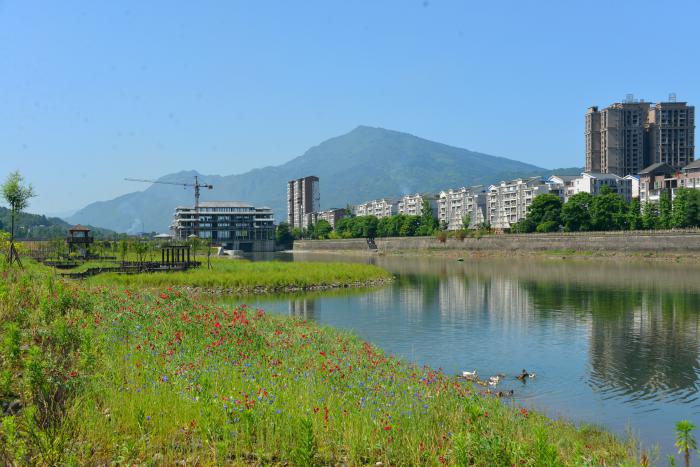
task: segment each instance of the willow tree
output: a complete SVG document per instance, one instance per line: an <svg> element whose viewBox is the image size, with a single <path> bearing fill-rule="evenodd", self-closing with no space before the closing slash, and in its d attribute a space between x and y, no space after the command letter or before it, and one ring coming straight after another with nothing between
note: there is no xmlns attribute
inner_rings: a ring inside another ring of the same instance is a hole
<svg viewBox="0 0 700 467"><path fill-rule="evenodd" d="M20 258L14 245L14 235L16 219L19 213L29 206L29 199L35 196L33 188L31 184L26 186L22 186L23 178L20 173L17 171L10 174L0 188L2 192L2 197L10 207L11 215L11 225L9 250L7 256L9 265L16 261L21 266Z"/></svg>

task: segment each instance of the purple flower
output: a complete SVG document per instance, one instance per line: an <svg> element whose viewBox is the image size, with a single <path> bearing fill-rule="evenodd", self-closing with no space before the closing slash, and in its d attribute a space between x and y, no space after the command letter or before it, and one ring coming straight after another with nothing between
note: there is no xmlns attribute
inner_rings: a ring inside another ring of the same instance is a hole
<svg viewBox="0 0 700 467"><path fill-rule="evenodd" d="M162 377L162 381L164 382L168 382L168 380L167 375L163 375Z"/></svg>

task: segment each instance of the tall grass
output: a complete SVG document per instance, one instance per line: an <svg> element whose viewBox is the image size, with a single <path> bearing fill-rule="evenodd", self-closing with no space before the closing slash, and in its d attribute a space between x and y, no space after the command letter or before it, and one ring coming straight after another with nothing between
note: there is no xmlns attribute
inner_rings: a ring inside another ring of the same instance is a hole
<svg viewBox="0 0 700 467"><path fill-rule="evenodd" d="M89 280L95 284L113 284L128 287L155 287L184 286L210 288L223 288L241 292L250 291L254 289L279 290L287 288L299 288L303 289L318 286L342 286L391 279L390 274L378 267L372 265L352 263L314 263L269 261L271 262L252 262L240 260L219 260L214 263L214 268L210 270L205 266L183 272L133 274L129 275L107 274L95 276Z"/></svg>
<svg viewBox="0 0 700 467"><path fill-rule="evenodd" d="M107 464L214 465L223 464L362 465L382 462L386 465L635 465L632 447L603 431L552 419L480 394L475 387L433 369L405 364L352 335L296 319L268 315L243 305L234 307L202 303L176 291L136 292L57 281L31 273L19 274L5 272L0 287L0 319L5 323L2 332L2 401L20 400L20 411L3 415L0 427L0 461L4 464Z"/></svg>

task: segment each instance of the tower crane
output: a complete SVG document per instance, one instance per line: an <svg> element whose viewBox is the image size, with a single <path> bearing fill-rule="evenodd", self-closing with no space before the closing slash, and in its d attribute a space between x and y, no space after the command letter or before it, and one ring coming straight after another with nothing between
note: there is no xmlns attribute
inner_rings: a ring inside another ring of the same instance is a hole
<svg viewBox="0 0 700 467"><path fill-rule="evenodd" d="M142 182L147 183L172 185L181 186L185 188L194 188L195 206L195 223L194 234L199 238L199 206L200 190L204 188L209 190L213 189L213 185L199 182L198 176L194 176L194 183L180 182L173 182L154 180L139 179L129 178L125 178L126 181Z"/></svg>

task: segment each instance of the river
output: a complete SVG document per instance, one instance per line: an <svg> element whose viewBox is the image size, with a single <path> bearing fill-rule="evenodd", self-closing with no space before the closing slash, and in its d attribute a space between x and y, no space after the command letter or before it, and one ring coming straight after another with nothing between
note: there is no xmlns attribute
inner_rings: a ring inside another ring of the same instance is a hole
<svg viewBox="0 0 700 467"><path fill-rule="evenodd" d="M299 316L353 332L368 341L408 361L431 366L455 374L476 369L483 378L502 372L508 376L498 389L515 390L514 403L543 411L550 416L597 424L622 435L630 428L646 447L659 445L662 456L674 452L674 423L685 418L700 426L700 266L631 261L507 258L457 261L448 258L396 256L352 257L316 254L281 254L276 259L314 261L369 261L395 274L395 283L375 290L354 290L291 296L246 298L248 303L272 312ZM537 375L523 384L513 377L524 368Z"/></svg>

